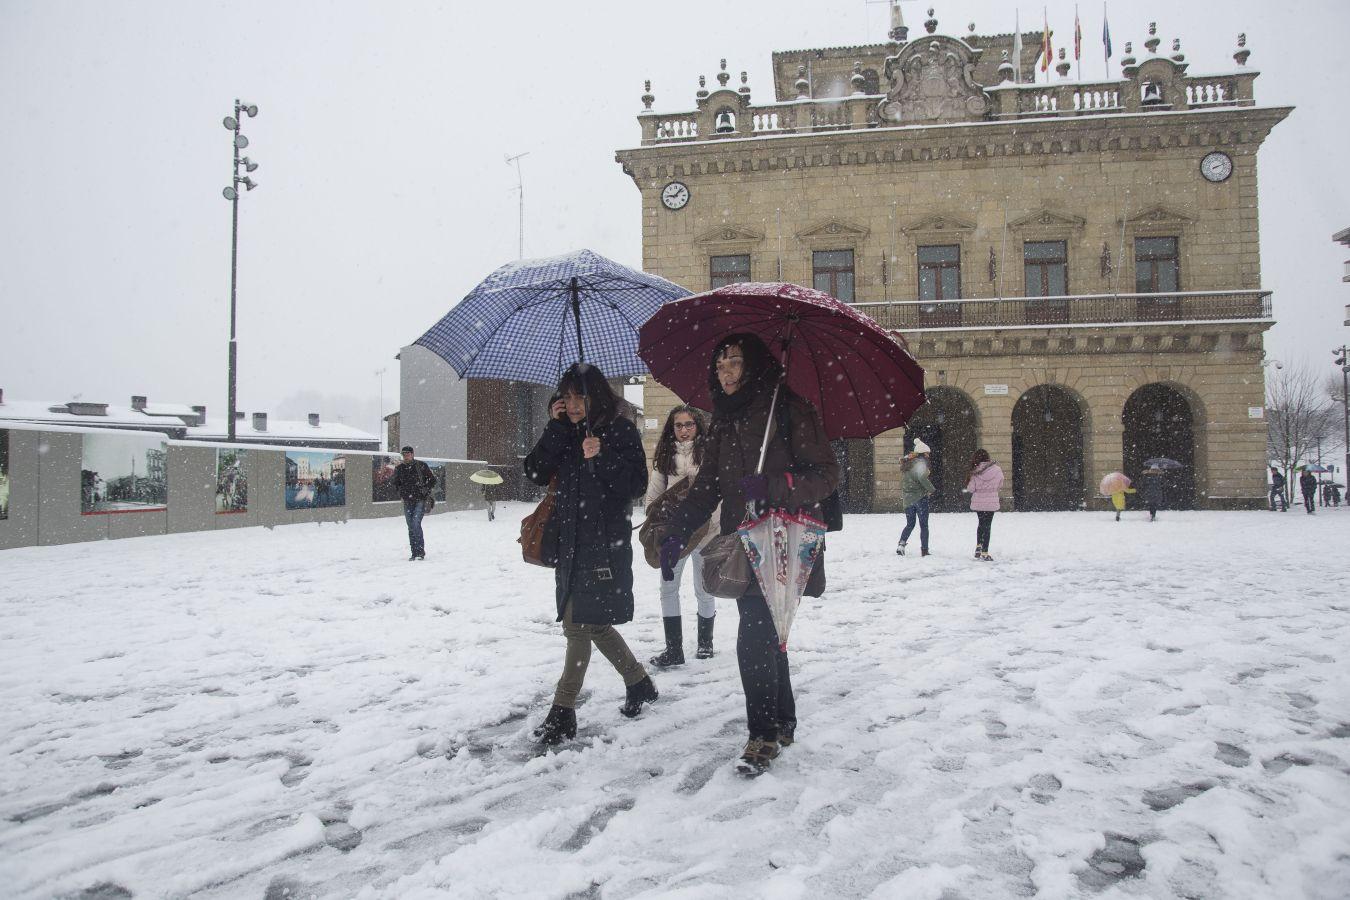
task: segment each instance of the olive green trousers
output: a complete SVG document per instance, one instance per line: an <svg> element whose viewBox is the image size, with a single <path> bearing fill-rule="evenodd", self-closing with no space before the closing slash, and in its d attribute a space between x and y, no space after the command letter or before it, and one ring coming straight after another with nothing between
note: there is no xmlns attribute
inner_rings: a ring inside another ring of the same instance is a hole
<svg viewBox="0 0 1350 900"><path fill-rule="evenodd" d="M582 688L594 645L616 669L623 679L626 686L632 686L647 676L646 670L633 654L624 639L612 625L575 624L572 620L572 606L569 602L565 610L563 622L563 633L567 641L564 668L555 691L554 704L568 708L575 708L578 695Z"/></svg>

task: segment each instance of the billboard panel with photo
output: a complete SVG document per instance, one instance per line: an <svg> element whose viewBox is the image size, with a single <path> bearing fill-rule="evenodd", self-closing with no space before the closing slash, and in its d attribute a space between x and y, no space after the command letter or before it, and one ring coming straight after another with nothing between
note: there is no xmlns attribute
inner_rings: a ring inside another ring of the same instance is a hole
<svg viewBox="0 0 1350 900"><path fill-rule="evenodd" d="M285 461L285 504L287 510L293 510L345 506L345 475L346 457L331 453L300 451L287 451Z"/></svg>
<svg viewBox="0 0 1350 900"><path fill-rule="evenodd" d="M87 434L83 436L81 483L81 514L96 515L162 510L167 508L166 439L161 433L143 435L123 434Z"/></svg>
<svg viewBox="0 0 1350 900"><path fill-rule="evenodd" d="M0 521L8 518L10 486L9 439L9 430L0 429Z"/></svg>
<svg viewBox="0 0 1350 900"><path fill-rule="evenodd" d="M245 465L245 451L237 448L217 448L217 472L215 510L217 514L243 513L247 511L248 499L248 486Z"/></svg>
<svg viewBox="0 0 1350 900"><path fill-rule="evenodd" d="M402 460L400 456L390 456L386 457L373 457L372 462L372 502L395 502L401 500L394 481L396 468ZM444 502L446 498L446 486L447 470L444 463L427 463L437 480L437 486L433 495L437 502Z"/></svg>

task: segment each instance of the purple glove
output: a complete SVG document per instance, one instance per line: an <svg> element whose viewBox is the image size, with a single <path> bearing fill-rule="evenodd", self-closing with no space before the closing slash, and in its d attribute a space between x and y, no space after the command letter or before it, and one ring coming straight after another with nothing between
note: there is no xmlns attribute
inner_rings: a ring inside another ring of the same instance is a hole
<svg viewBox="0 0 1350 900"><path fill-rule="evenodd" d="M740 479L739 485L747 502L763 503L768 501L768 476L763 474L751 474Z"/></svg>
<svg viewBox="0 0 1350 900"><path fill-rule="evenodd" d="M679 563L680 555L686 543L677 536L672 535L667 537L662 541L659 552L659 557L662 579L668 581L674 581L674 568Z"/></svg>

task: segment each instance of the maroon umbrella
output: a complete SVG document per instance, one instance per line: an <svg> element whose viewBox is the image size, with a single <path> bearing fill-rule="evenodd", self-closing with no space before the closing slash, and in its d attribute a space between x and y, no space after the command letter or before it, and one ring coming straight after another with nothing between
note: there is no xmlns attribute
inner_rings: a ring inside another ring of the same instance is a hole
<svg viewBox="0 0 1350 900"><path fill-rule="evenodd" d="M828 438L868 438L903 425L925 401L922 368L899 342L874 321L824 292L784 283L740 283L666 303L639 330L639 354L655 378L692 406L711 409L708 377L712 350L723 337L733 333L750 332L763 339L780 361L787 357L787 386L819 409Z"/></svg>

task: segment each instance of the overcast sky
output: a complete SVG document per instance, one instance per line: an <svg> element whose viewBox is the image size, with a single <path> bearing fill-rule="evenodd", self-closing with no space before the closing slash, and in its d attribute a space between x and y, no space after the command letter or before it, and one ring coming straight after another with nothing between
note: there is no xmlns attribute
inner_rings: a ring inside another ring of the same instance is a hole
<svg viewBox="0 0 1350 900"><path fill-rule="evenodd" d="M260 187L240 201L240 408L295 415L310 411L374 430L382 366L385 411L397 408L397 350L417 337L496 265L517 256L516 175L503 156L525 152L526 253L548 255L586 246L635 267L640 264L639 194L613 160L614 149L636 145L643 79L652 78L659 110L691 109L698 74L713 75L724 55L734 73L746 68L757 101L772 98L771 51L884 41L888 7L859 0L694 0L656 5L621 2L374 3L0 0L0 164L7 178L0 207L0 387L13 399L126 402L131 394L225 410L231 209L220 193L230 177L231 139L220 123L237 96L262 108L245 126ZM1348 252L1329 237L1350 224L1343 47L1350 34L1350 2L1171 1L1115 3L1110 12L1116 71L1127 39L1140 51L1151 18L1167 42L1181 36L1193 72L1230 70L1237 31L1248 32L1258 104L1298 107L1270 136L1259 158L1264 287L1274 290L1278 324L1267 339L1270 355L1331 369L1329 350L1350 336L1341 324L1350 286L1339 281ZM1014 8L1004 0L935 3L943 32L1011 32ZM1082 5L1086 79L1101 77L1101 5ZM1048 15L1058 35L1071 36L1074 4L1051 0ZM1023 30L1040 27L1041 4L1021 6ZM907 22L920 28L928 3L907 2Z"/></svg>

